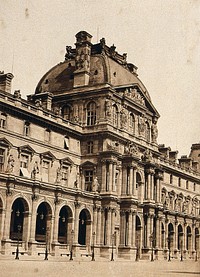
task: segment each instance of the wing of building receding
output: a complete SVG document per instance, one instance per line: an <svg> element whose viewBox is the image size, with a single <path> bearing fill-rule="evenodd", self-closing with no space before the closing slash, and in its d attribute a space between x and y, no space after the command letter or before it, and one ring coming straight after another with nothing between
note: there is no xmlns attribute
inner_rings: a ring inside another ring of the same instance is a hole
<svg viewBox="0 0 200 277"><path fill-rule="evenodd" d="M200 174L199 170L200 156L200 144L193 144L189 157L183 156L178 160L178 152L163 144L157 144L158 134L157 122L160 116L153 104L148 91L138 77L136 65L127 62L127 54L119 54L114 45L108 47L103 37L98 44L92 44L92 36L84 31L76 34L75 47L66 46L66 53L63 61L52 68L42 77L37 86L34 94L28 96L27 100L21 98L20 90L11 91L12 74L0 72L0 238L0 253L7 254L16 253L16 260L21 252L33 255L44 254L48 259L48 247L53 256L70 255L71 260L75 252L75 258L91 255L93 260L95 255L113 259L117 257L134 260L145 259L170 259L170 254L176 259L197 259L200 255L199 251L200 195Z"/></svg>

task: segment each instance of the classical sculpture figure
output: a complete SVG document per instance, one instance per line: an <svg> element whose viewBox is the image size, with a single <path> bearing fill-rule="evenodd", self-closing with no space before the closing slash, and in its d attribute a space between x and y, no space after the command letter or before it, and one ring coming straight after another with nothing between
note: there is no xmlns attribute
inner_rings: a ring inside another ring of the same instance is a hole
<svg viewBox="0 0 200 277"><path fill-rule="evenodd" d="M15 161L13 155L10 155L8 159L8 163L6 171L8 173L12 173L14 168L14 165Z"/></svg>
<svg viewBox="0 0 200 277"><path fill-rule="evenodd" d="M143 115L139 117L138 127L139 133L139 135L144 136L145 135L145 131L146 127L144 115Z"/></svg>
<svg viewBox="0 0 200 277"><path fill-rule="evenodd" d="M92 190L92 191L96 192L97 190L98 192L99 186L98 178L96 176L93 181Z"/></svg>
<svg viewBox="0 0 200 277"><path fill-rule="evenodd" d="M109 117L111 116L112 110L112 105L110 100L108 99L106 99L105 104L105 108L106 116Z"/></svg>
<svg viewBox="0 0 200 277"><path fill-rule="evenodd" d="M59 166L57 170L56 183L61 183L62 179L62 174L61 169Z"/></svg>
<svg viewBox="0 0 200 277"><path fill-rule="evenodd" d="M79 182L80 176L79 172L77 172L76 177L76 179L74 183L74 187L77 188L79 187Z"/></svg>
<svg viewBox="0 0 200 277"><path fill-rule="evenodd" d="M124 108L122 108L121 113L120 120L121 118L121 126L123 129L126 125L127 121L127 116Z"/></svg>
<svg viewBox="0 0 200 277"><path fill-rule="evenodd" d="M35 179L37 178L37 174L39 174L39 168L38 163L39 162L35 161L31 175L32 178Z"/></svg>
<svg viewBox="0 0 200 277"><path fill-rule="evenodd" d="M158 132L157 125L156 126L157 122L157 120L158 119L154 118L152 123L151 130L152 142L157 143Z"/></svg>

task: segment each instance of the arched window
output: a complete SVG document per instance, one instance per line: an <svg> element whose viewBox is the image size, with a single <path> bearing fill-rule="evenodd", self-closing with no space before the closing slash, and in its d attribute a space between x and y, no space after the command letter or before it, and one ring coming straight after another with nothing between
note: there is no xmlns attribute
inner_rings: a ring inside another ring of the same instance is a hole
<svg viewBox="0 0 200 277"><path fill-rule="evenodd" d="M89 104L88 102L87 109L87 124L88 126L95 125L96 123L96 103L94 102L90 102Z"/></svg>
<svg viewBox="0 0 200 277"><path fill-rule="evenodd" d="M78 243L81 245L88 245L90 240L91 223L90 219L91 220L89 212L85 209L81 211L79 217L79 228L78 239Z"/></svg>
<svg viewBox="0 0 200 277"><path fill-rule="evenodd" d="M178 250L181 250L182 252L183 248L183 229L181 225L179 223L178 228Z"/></svg>
<svg viewBox="0 0 200 277"><path fill-rule="evenodd" d="M118 109L116 105L113 105L113 123L114 127L118 127Z"/></svg>
<svg viewBox="0 0 200 277"><path fill-rule="evenodd" d="M23 229L24 215L25 210L24 205L21 199L19 198L20 199L16 199L12 206L11 220L10 229L10 239L15 240L22 240Z"/></svg>
<svg viewBox="0 0 200 277"><path fill-rule="evenodd" d="M37 241L41 242L45 242L47 243L49 239L50 231L51 220L50 217L50 209L49 205L45 202L44 202L40 204L37 210L36 228L35 239Z"/></svg>
<svg viewBox="0 0 200 277"><path fill-rule="evenodd" d="M64 105L62 109L62 117L67 120L70 120L71 118L71 107L68 105Z"/></svg>

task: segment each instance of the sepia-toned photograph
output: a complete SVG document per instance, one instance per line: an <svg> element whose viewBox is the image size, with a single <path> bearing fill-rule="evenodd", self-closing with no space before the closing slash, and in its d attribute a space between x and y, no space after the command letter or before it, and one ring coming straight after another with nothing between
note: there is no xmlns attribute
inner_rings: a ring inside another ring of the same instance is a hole
<svg viewBox="0 0 200 277"><path fill-rule="evenodd" d="M0 277L77 277L131 277L200 276L200 0L14 0L0 0Z"/></svg>

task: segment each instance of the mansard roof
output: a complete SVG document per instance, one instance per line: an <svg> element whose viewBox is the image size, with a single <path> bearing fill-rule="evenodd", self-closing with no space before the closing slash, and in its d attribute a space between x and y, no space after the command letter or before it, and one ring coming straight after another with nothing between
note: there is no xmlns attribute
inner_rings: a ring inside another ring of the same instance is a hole
<svg viewBox="0 0 200 277"><path fill-rule="evenodd" d="M144 95L151 101L149 93L144 85L138 77L137 72L137 67L133 64L127 62L127 54L119 54L116 50L115 46L108 47L105 42L105 39L101 39L99 43L92 45L89 40L91 48L90 59L89 78L89 82L88 86L93 86L103 84L109 84L114 87L118 87L124 85L136 85L140 87ZM43 93L47 91L55 94L62 91L72 90L74 86L74 73L76 70L77 53L77 49L67 45L66 50L65 61L60 63L56 65L52 68L42 77L37 86L35 92L36 94ZM76 37L88 35L89 39L92 36L85 32L79 32ZM76 46L80 44L77 38Z"/></svg>

